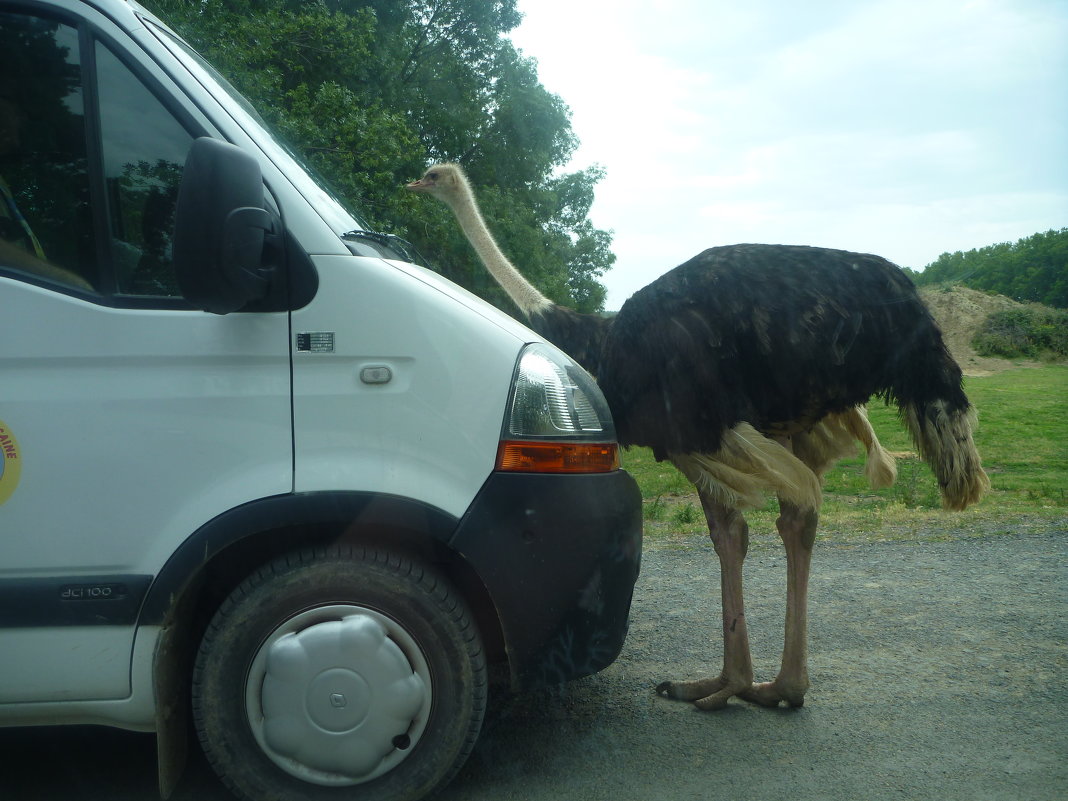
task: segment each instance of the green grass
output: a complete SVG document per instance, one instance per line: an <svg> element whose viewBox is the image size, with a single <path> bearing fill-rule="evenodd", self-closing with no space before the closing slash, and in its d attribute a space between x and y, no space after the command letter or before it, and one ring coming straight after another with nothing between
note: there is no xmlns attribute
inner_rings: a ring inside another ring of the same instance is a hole
<svg viewBox="0 0 1068 801"><path fill-rule="evenodd" d="M841 461L826 477L820 532L839 540L910 538L928 530L1002 528L1010 532L1018 521L1068 519L1068 367L1061 365L1004 371L990 376L965 378L965 390L980 416L975 439L993 487L981 503L963 512L943 512L935 481L927 465L915 457L911 440L897 418L897 409L877 402L868 407L871 421L884 447L898 455L898 478L893 487L874 492L865 482L860 448L857 457ZM624 453L624 467L637 479L643 495L646 537L652 541L707 536L707 529L695 491L670 463L657 463L648 449L634 448ZM763 508L746 513L753 540L763 537L774 539L777 506L772 498Z"/></svg>

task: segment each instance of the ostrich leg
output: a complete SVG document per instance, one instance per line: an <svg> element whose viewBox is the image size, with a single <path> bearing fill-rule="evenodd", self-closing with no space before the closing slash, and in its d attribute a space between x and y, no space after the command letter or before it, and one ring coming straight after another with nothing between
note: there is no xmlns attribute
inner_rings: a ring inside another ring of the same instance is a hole
<svg viewBox="0 0 1068 801"><path fill-rule="evenodd" d="M784 647L780 672L774 681L754 685L740 694L744 699L766 706L776 706L781 700L794 707L802 707L809 682L807 671L807 599L812 550L818 521L818 512L810 508L803 508L780 499L780 517L775 522L786 549L787 563L787 598Z"/></svg>
<svg viewBox="0 0 1068 801"><path fill-rule="evenodd" d="M657 686L657 692L669 698L694 702L697 707L704 710L722 709L729 699L753 687L753 671L744 610L742 568L748 546L748 525L740 512L715 501L699 489L700 496L713 543L720 561L724 649L724 662L722 671L718 677L686 681L667 681Z"/></svg>

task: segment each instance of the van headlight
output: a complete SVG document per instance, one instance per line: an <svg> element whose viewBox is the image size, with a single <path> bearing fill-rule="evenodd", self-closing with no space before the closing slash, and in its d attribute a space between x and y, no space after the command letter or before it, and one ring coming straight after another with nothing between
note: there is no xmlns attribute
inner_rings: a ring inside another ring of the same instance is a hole
<svg viewBox="0 0 1068 801"><path fill-rule="evenodd" d="M578 365L556 349L539 343L527 346L518 359L495 468L503 471L553 473L600 473L620 469L619 449L610 412L601 392L592 378Z"/></svg>

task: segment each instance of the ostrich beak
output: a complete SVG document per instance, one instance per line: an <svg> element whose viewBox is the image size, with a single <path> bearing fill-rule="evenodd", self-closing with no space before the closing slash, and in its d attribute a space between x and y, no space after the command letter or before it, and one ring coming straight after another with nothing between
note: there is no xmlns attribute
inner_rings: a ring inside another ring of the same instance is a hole
<svg viewBox="0 0 1068 801"><path fill-rule="evenodd" d="M422 179L418 179L420 180L413 181L407 184L405 188L410 191L425 191L428 187L427 183Z"/></svg>

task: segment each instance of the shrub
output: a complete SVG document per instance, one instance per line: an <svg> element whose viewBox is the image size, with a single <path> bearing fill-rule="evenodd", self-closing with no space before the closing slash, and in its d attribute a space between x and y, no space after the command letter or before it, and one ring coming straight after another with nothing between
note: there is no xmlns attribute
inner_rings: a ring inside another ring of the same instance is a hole
<svg viewBox="0 0 1068 801"><path fill-rule="evenodd" d="M1068 312L1054 309L1038 309L1026 307L993 313L987 317L973 339L972 344L979 355L1009 358L1036 358L1043 357L1062 358L1068 355Z"/></svg>

